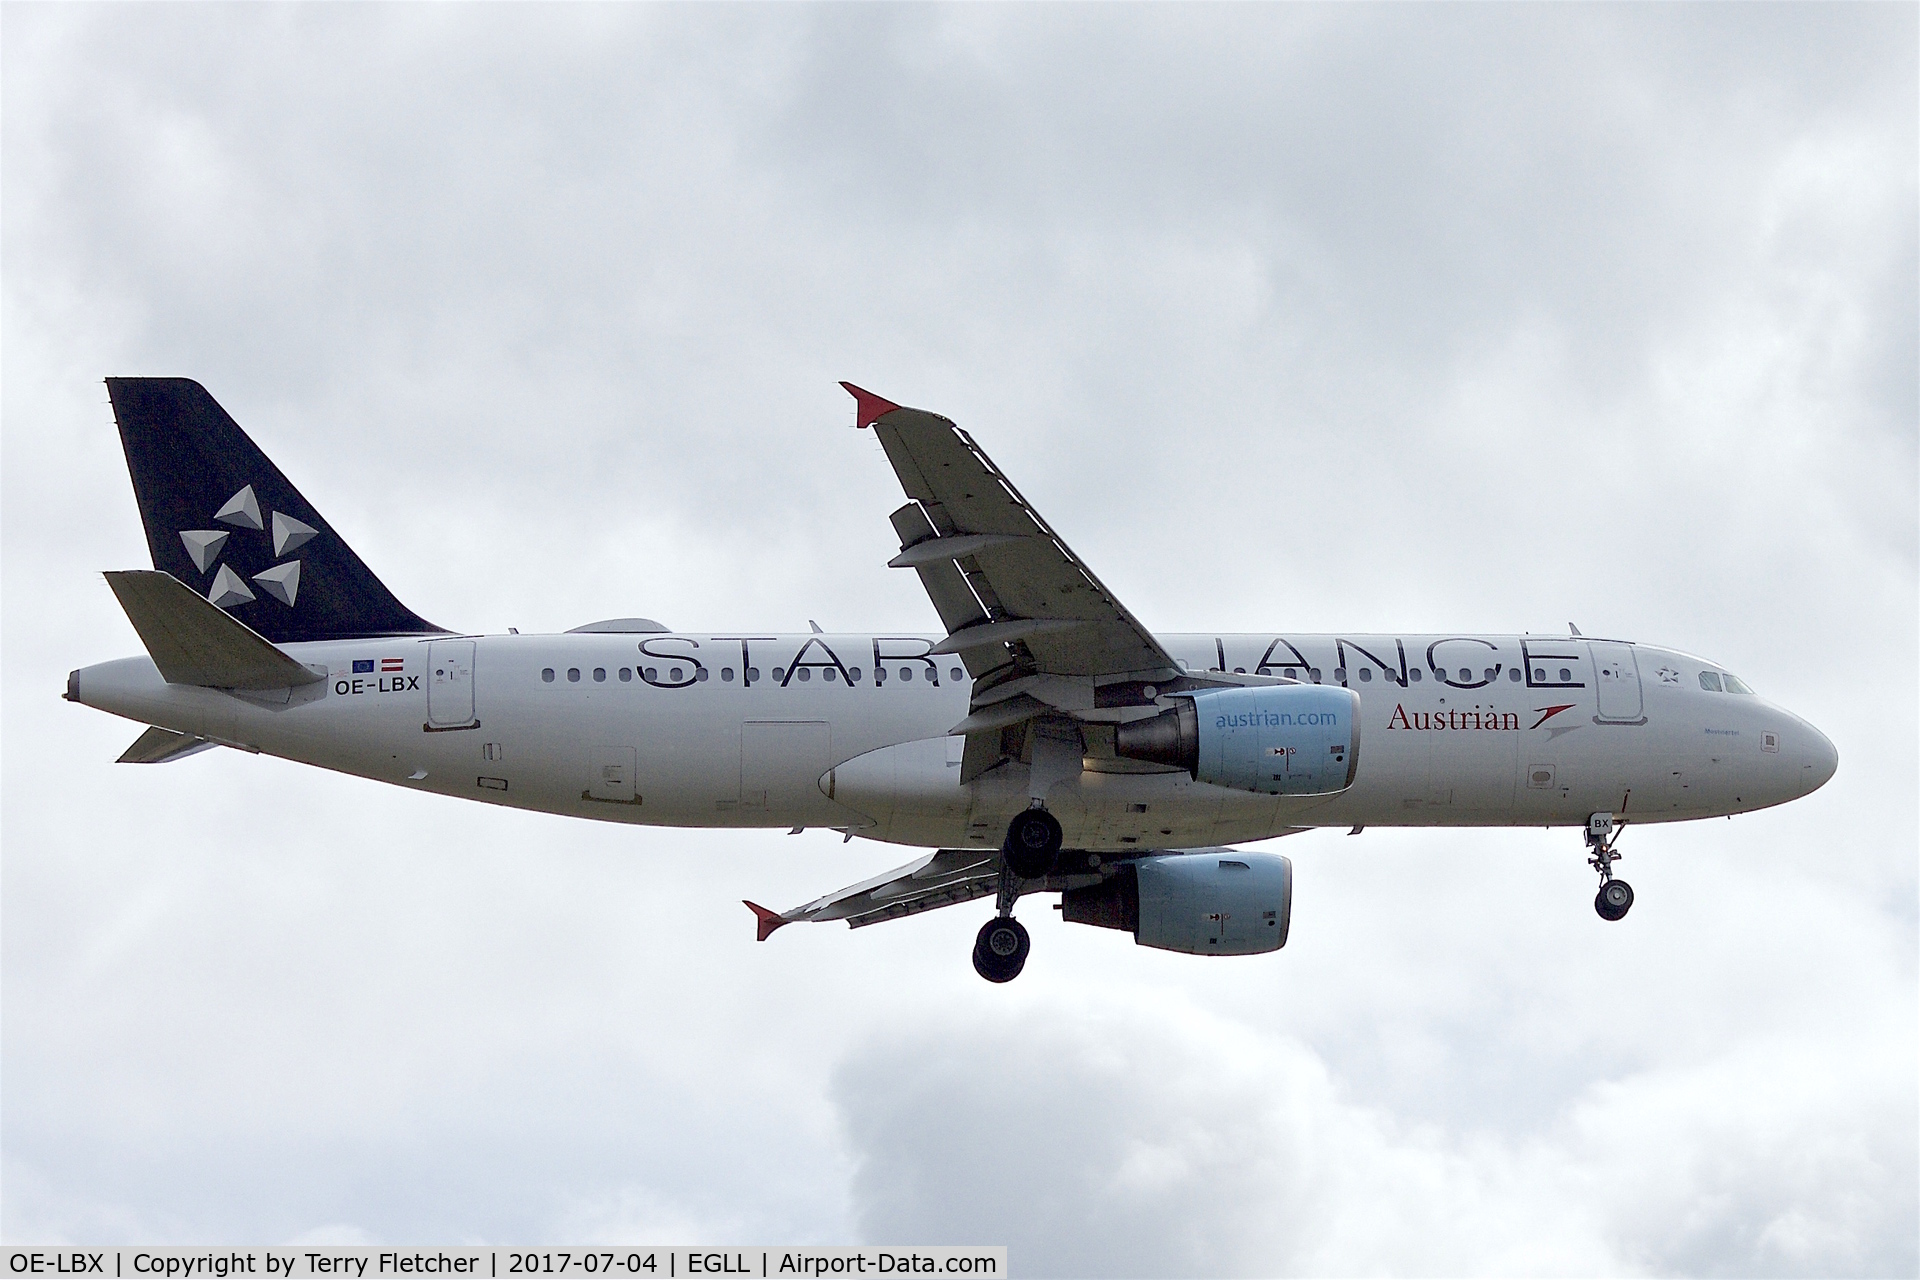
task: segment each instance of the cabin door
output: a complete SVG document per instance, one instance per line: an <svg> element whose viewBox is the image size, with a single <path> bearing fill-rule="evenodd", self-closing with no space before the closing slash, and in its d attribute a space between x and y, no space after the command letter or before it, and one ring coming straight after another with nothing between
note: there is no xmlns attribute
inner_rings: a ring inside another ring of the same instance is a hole
<svg viewBox="0 0 1920 1280"><path fill-rule="evenodd" d="M467 726L474 722L473 674L475 642L468 640L432 641L428 647L429 686L428 691L428 720L433 727Z"/></svg>
<svg viewBox="0 0 1920 1280"><path fill-rule="evenodd" d="M1589 642L1594 664L1597 700L1597 719L1604 723L1644 723L1642 688L1633 647L1629 643L1595 640Z"/></svg>

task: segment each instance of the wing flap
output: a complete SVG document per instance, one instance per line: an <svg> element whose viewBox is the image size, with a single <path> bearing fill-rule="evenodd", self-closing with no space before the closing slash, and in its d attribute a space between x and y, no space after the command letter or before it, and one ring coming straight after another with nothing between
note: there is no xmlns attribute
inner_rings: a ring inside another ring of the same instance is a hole
<svg viewBox="0 0 1920 1280"><path fill-rule="evenodd" d="M967 784L998 766L1009 758L1003 747L1004 733L999 729L966 734L963 751L960 783Z"/></svg>
<svg viewBox="0 0 1920 1280"><path fill-rule="evenodd" d="M987 613L973 593L959 567L950 557L911 561L939 617L951 634L987 621ZM901 541L902 555L895 560L903 562L908 554L922 547L941 541L919 503L909 502L892 514L891 521Z"/></svg>

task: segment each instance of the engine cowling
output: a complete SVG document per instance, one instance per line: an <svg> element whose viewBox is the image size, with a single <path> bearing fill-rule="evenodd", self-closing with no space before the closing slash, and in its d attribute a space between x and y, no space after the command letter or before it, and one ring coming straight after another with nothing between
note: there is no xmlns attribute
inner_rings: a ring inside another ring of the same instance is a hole
<svg viewBox="0 0 1920 1280"><path fill-rule="evenodd" d="M1303 684L1210 690L1182 696L1174 708L1154 718L1118 726L1115 751L1124 757L1186 768L1197 781L1274 795L1319 795L1339 792L1351 786L1358 768L1360 739L1359 698L1353 691L1336 686Z"/></svg>
<svg viewBox="0 0 1920 1280"><path fill-rule="evenodd" d="M1131 931L1138 945L1200 955L1243 955L1275 951L1286 943L1290 920L1292 877L1290 859L1274 854L1226 851L1149 857L1124 865L1100 884L1063 893L1062 914L1065 921Z"/></svg>

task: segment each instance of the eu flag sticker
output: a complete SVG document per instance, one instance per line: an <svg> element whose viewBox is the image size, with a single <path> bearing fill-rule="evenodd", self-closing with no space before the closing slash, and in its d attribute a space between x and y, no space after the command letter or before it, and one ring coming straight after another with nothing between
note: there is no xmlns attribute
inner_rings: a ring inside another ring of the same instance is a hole
<svg viewBox="0 0 1920 1280"><path fill-rule="evenodd" d="M370 659L355 659L352 663L352 674L369 674L374 672L374 662Z"/></svg>

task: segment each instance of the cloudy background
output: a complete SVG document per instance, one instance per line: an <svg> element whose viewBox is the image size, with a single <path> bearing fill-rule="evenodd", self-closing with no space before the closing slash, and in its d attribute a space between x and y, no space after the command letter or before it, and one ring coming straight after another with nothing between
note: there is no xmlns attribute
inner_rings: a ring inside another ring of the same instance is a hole
<svg viewBox="0 0 1920 1280"><path fill-rule="evenodd" d="M0 1229L11 1242L1007 1242L1022 1274L1541 1273L1912 1274L1919 1265L1916 1163L1916 10L1897 7L7 7L4 12L4 526L4 1179ZM1143 620L1160 629L1587 630L1708 653L1836 740L1842 770L1818 795L1776 812L1626 835L1633 916L1603 925L1573 831L1317 833L1285 842L1299 872L1293 940L1278 956L1217 962L1152 952L1029 906L1035 959L1009 988L981 983L966 960L980 905L865 931L796 927L757 947L742 896L786 906L906 860L904 851L835 835L628 830L472 806L223 751L152 769L111 764L138 727L58 701L65 671L139 649L97 571L146 562L102 377L126 374L201 379L411 607L459 629L555 629L640 612L684 628L935 627L915 579L885 570L897 486L836 378L958 419Z"/></svg>

